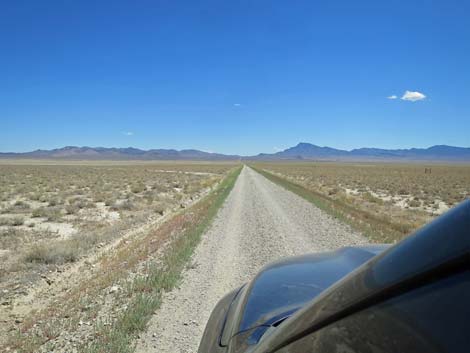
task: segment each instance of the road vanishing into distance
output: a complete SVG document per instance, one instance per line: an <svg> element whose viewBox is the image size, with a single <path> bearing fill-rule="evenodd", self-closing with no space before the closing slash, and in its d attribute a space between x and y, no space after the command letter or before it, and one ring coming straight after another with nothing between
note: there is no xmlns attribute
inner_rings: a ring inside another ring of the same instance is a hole
<svg viewBox="0 0 470 353"><path fill-rule="evenodd" d="M366 239L347 226L323 212L307 201L270 181L246 165L241 172L232 191L219 211L211 226L204 235L192 258L192 262L183 274L183 279L179 287L164 295L162 305L151 320L147 332L141 335L137 345L137 353L157 352L162 353L196 353L207 321L213 308L222 296L249 280L266 264L284 257L334 249L339 247L366 243Z"/></svg>

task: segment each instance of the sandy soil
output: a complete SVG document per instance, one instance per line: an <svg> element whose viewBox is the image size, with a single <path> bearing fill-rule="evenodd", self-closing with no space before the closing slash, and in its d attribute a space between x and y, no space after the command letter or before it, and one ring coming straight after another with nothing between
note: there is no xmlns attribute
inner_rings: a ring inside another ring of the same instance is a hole
<svg viewBox="0 0 470 353"><path fill-rule="evenodd" d="M108 244L102 244L85 257L74 263L62 266L58 272L50 272L42 276L42 280L26 288L22 289L12 297L7 289L0 296L9 297L0 303L0 351L3 342L12 330L17 330L17 325L24 321L33 312L44 309L58 302L63 295L85 282L95 274L102 272L101 261L111 255L116 248L122 243L127 243L140 237L157 228L167 220L175 216L177 211L173 210L160 217L149 218L145 223L124 232L116 239ZM82 340L81 336L93 331L94 327L90 325L82 328L81 332L70 333L64 328L63 335L56 340L63 342L72 337L74 341L68 342L64 352L76 352L76 343ZM49 231L55 231L59 237L67 236L60 232L66 230L76 231L67 223L46 222L44 218L33 218L31 221L36 223L35 228L44 227ZM119 213L105 209L104 204L100 203L92 210L93 214L101 217L100 219L112 222L118 219ZM216 184L203 190L185 203L188 207L200 200L218 185ZM0 261L11 255L11 251L0 249ZM22 228L28 229L25 225L18 228Z"/></svg>
<svg viewBox="0 0 470 353"><path fill-rule="evenodd" d="M150 322L147 332L142 335L137 345L137 352L184 353L196 352L207 320L213 307L225 293L242 284L254 276L259 269L267 263L282 257L332 249L343 246L367 243L366 239L343 224L332 218L300 197L274 184L246 166L241 173L233 189L209 230L204 235L201 243L194 253L192 265L186 270L179 288L165 295L163 305Z"/></svg>
<svg viewBox="0 0 470 353"><path fill-rule="evenodd" d="M404 210L409 208L424 211L433 214L438 215L442 214L448 210L450 206L441 200L435 198L434 203L437 204L437 208L422 205L417 207L410 207L409 204L414 198L413 195L397 195L393 196L386 193L385 191L377 192L369 189L368 192L373 196L385 202L391 202L395 206L400 208ZM343 188L346 194L357 197L361 195L358 189Z"/></svg>

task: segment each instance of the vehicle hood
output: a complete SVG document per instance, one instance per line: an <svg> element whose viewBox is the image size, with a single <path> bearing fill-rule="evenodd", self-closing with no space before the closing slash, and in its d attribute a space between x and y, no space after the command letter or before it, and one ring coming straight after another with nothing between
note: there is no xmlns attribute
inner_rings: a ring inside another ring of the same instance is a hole
<svg viewBox="0 0 470 353"><path fill-rule="evenodd" d="M238 309L239 314L235 334L242 334L239 338L244 337L248 344L256 344L266 330L289 316L309 302L333 284L373 257L386 249L389 245L371 245L367 246L342 248L335 251L288 258L271 264L262 269L258 274L242 291Z"/></svg>
<svg viewBox="0 0 470 353"><path fill-rule="evenodd" d="M319 296L294 314L279 329L273 330L271 335L265 335L256 347L250 347L244 352L274 352L311 332L318 330L327 325L333 320L349 315L353 312L358 311L376 302L391 298L408 288L412 288L444 274L468 266L470 251L470 200L467 200L420 229L399 243L391 247L371 259L344 278L328 288Z"/></svg>

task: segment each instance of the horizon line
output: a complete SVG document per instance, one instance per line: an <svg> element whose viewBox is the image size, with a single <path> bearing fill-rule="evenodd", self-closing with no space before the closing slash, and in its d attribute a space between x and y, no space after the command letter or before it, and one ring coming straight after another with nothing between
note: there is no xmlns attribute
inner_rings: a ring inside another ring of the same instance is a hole
<svg viewBox="0 0 470 353"><path fill-rule="evenodd" d="M171 148L161 147L145 148L130 146L119 147L115 146L107 147L103 146L79 145L67 145L60 147L54 147L49 149L37 148L32 150L14 151L0 151L1 154L20 154L37 152L41 151L46 152L68 148L113 149L134 149L146 152L157 150L176 151L178 152L192 150L206 153L230 156L249 157L262 154L275 154L297 146L301 144L306 144L315 146L321 148L329 148L345 152L351 152L355 150L366 149L391 150L394 151L420 149L425 150L434 147L447 147L469 149L470 146L460 146L444 144L437 144L429 145L426 147L405 147L395 148L373 147L357 147L349 149L344 149L326 145L322 146L307 142L302 141L292 146L272 152L259 152L249 155L244 155L236 153L224 153L211 150L201 149L193 147L191 148Z"/></svg>

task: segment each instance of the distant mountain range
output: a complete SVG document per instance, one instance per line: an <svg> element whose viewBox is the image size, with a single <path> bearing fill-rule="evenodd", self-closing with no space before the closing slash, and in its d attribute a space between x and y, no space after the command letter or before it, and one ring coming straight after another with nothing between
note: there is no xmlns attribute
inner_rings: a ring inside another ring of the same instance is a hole
<svg viewBox="0 0 470 353"><path fill-rule="evenodd" d="M342 150L329 147L322 147L308 143L299 143L298 145L273 154L260 154L252 158L266 160L329 160L372 161L376 160L391 161L455 161L466 162L470 161L470 148L448 146L446 145L437 145L427 148L395 149L364 148L354 149L350 151Z"/></svg>
<svg viewBox="0 0 470 353"><path fill-rule="evenodd" d="M183 150L165 149L159 149L143 150L131 147L127 148L81 147L70 146L51 150L39 150L22 153L0 153L0 158L47 159L70 160L205 160L210 161L233 160L265 160L269 161L286 160L313 160L336 161L429 161L470 162L470 148L448 146L444 145L438 145L427 148L395 149L363 148L355 149L348 151L327 147L322 147L308 143L300 143L295 146L276 153L269 154L263 153L253 156L228 155L208 152L192 149Z"/></svg>
<svg viewBox="0 0 470 353"><path fill-rule="evenodd" d="M125 148L84 147L67 146L62 148L49 150L38 150L30 152L20 153L0 153L0 158L20 158L43 159L85 160L231 160L238 159L241 157L215 153L211 153L192 149L183 150L165 149L159 149L143 150L131 147Z"/></svg>

